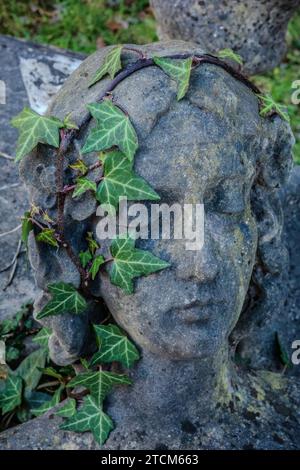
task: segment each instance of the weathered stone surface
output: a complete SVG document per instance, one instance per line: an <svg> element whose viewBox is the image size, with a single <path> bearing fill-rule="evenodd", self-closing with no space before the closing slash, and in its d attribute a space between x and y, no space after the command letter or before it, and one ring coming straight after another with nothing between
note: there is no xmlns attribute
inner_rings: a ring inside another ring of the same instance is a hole
<svg viewBox="0 0 300 470"><path fill-rule="evenodd" d="M30 106L38 112L44 113L51 99L59 89L66 78L81 62L82 55L60 50L56 48L40 46L32 43L0 35L0 52L1 70L0 81L1 85L0 114L0 151L10 155L14 155L17 136L17 130L10 125L11 118L20 112L24 106ZM1 233L9 231L20 224L20 218L28 207L28 198L24 185L20 182L17 167L14 162L0 156L1 165L0 182L0 203ZM34 299L38 292L34 282L26 255L22 252L19 256L16 273L12 284L4 290L9 278L10 269L0 273L0 320L15 313L25 301ZM0 271L11 263L17 248L20 235L20 230L0 237ZM43 175L44 181L49 180L49 175Z"/></svg>
<svg viewBox="0 0 300 470"><path fill-rule="evenodd" d="M212 53L225 48L231 48L243 57L245 64L245 70L251 74L260 73L270 70L280 63L286 51L286 43L285 38L288 22L300 5L300 0L248 0L242 2L238 0L205 0L201 1L193 0L150 0L158 23L158 34L161 40L174 39L179 39L196 42Z"/></svg>
<svg viewBox="0 0 300 470"><path fill-rule="evenodd" d="M299 449L300 445L299 436L299 389L295 381L267 371L261 371L255 374L251 373L235 382L235 397L233 401L222 403L216 411L213 419L205 423L201 422L202 417L200 408L195 404L192 414L178 420L176 425L159 428L154 428L151 419L151 413L142 417L130 413L133 403L128 401L126 390L118 396L119 404L124 400L123 413L126 407L128 414L119 423L113 409L108 408L118 426L102 449L113 450L162 450L183 449L187 450L226 449L270 449L274 450ZM94 450L100 447L95 443L90 433L78 434L58 430L63 419L53 416L54 410L47 414L14 428L8 430L0 434L0 450L7 450ZM168 415L164 415L166 424ZM138 402L143 399L139 395ZM127 425L131 419L132 425ZM181 405L177 404L177 411Z"/></svg>
<svg viewBox="0 0 300 470"><path fill-rule="evenodd" d="M140 146L135 161L135 170L148 181L167 204L204 202L206 210L204 247L202 251L185 251L185 240L138 240L138 246L147 249L171 263L171 268L137 281L135 293L128 297L109 282L106 272L102 270L90 288L94 295L102 296L115 320L131 337L141 350L142 359L131 373L134 383L132 387L116 391L109 400L107 408L118 427L106 443L107 448L155 448L160 445L175 448L242 448L251 445L257 448L299 448L299 437L295 431L299 423L299 385L297 380L285 380L266 372L252 372L232 366L231 358L237 345L244 337L246 350L253 335L262 347L254 348L251 357L252 368L277 368L279 360L273 355L274 333L284 312L288 259L282 236L283 222L279 189L285 182L292 165L291 150L293 140L289 126L277 116L265 119L260 116L257 98L251 90L218 67L205 64L193 71L190 86L186 98L177 103L175 84L160 70L154 67L140 70L117 86L113 98L128 112L137 132ZM106 52L106 48L90 56L67 81L52 103L49 112L60 118L71 112L71 118L79 125L87 116L86 104L96 100L108 83L107 78L89 89L88 83ZM21 166L21 173L34 203L47 204L51 218L57 217L52 201L56 189L44 183L41 173L52 174L52 151L41 145ZM65 259L64 252L32 243L31 254L39 287L44 289L53 278L80 283L76 271ZM82 352L82 340L88 332L82 323L79 337L77 324L70 325L70 317L51 319L53 334L50 352L53 359L60 363L63 354L76 356ZM65 232L75 252L86 248L85 232L96 228L97 221L91 214L90 201L84 215L84 203L75 217L68 195L65 213ZM202 51L195 45L178 41L139 47L148 55L164 55ZM65 167L76 159L88 131L94 124L91 120L77 138L67 155ZM67 445L91 445L90 438L63 440L59 443L46 434L44 445L49 447ZM20 444L18 429L3 434L4 447ZM136 55L128 53L124 59L124 64L136 60ZM72 183L72 174L69 170L65 172L65 184ZM34 435L26 446L39 447ZM39 418L37 426L42 425L44 418Z"/></svg>

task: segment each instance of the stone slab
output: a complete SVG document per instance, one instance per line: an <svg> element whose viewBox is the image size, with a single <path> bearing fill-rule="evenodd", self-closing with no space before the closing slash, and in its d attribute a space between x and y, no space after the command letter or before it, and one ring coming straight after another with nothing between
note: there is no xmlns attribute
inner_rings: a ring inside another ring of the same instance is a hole
<svg viewBox="0 0 300 470"><path fill-rule="evenodd" d="M43 46L6 36L0 36L0 60L1 64L0 81L0 152L13 156L17 137L17 130L10 125L11 118L19 113L25 106L29 106L39 113L44 113L51 99L57 92L66 79L79 65L83 59L83 55L50 47ZM0 271L8 265L13 258L17 248L20 235L20 229L3 237L1 234L11 230L20 224L20 218L28 206L28 197L23 184L19 182L18 169L13 161L0 156L0 163L1 167L0 178ZM15 313L20 306L29 299L33 299L37 293L29 264L23 252L19 257L16 274L11 285L4 290L9 277L10 269L0 273L0 320Z"/></svg>

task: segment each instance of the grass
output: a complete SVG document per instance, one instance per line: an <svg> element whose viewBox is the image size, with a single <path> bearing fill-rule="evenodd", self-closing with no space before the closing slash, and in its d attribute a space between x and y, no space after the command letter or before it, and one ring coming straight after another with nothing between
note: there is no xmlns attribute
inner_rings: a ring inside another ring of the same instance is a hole
<svg viewBox="0 0 300 470"><path fill-rule="evenodd" d="M293 18L289 25L288 36L288 52L284 62L266 75L254 77L255 82L264 92L269 93L273 96L274 100L287 106L291 121L291 125L296 139L296 144L294 148L294 158L296 163L300 164L300 105L293 105L291 101L292 94L296 90L292 88L293 81L300 80L300 13Z"/></svg>
<svg viewBox="0 0 300 470"><path fill-rule="evenodd" d="M53 1L45 0L25 0L21 1L13 0L0 0L0 33L11 35L84 53L90 53L105 45L124 43L144 44L157 40L155 21L150 9L148 0L57 0ZM300 13L294 17L289 26L288 39L289 50L284 62L267 75L254 77L256 82L264 92L270 93L277 102L285 104L288 108L292 127L297 141L294 152L296 162L300 164L300 105L296 106L291 103L291 97L293 92L292 83L296 80L300 80Z"/></svg>
<svg viewBox="0 0 300 470"><path fill-rule="evenodd" d="M25 0L21 2L16 0L0 0L0 33L11 35L80 52L89 53L95 51L98 46L129 42L141 44L157 40L154 18L150 11L147 0L58 0L54 1L44 0Z"/></svg>

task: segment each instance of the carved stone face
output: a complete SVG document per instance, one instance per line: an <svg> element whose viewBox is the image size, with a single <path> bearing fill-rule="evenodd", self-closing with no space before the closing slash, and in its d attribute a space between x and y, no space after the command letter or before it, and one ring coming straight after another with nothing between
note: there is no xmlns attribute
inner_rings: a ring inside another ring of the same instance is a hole
<svg viewBox="0 0 300 470"><path fill-rule="evenodd" d="M173 134L173 152L161 144L155 130L148 137L142 151L136 158L136 171L147 179L161 196L161 202L170 205L174 203L204 203L205 213L205 241L202 251L186 251L186 240L137 240L137 247L148 249L171 264L170 268L153 275L136 280L134 295L126 295L118 288L111 285L106 274L100 274L102 295L115 319L140 346L156 354L178 359L206 357L219 351L223 346L239 317L249 284L254 262L257 245L257 233L256 222L251 212L250 201L250 190L253 182L254 168L248 155L243 151L235 150L236 142L228 140L226 148L221 137L212 143L207 142L207 128L203 124L203 116L191 107L186 117L189 123L194 120L199 129L196 144L183 146L181 131L177 137L173 131L182 124L181 120L185 112L185 103L177 103L171 112L164 117L161 124L167 134ZM214 127L215 135L222 134L222 125L215 116L209 124Z"/></svg>

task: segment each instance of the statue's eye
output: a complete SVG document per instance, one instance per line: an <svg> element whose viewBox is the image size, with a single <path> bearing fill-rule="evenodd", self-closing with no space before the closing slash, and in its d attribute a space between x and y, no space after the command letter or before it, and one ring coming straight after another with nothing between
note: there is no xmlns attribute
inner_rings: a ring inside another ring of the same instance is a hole
<svg viewBox="0 0 300 470"><path fill-rule="evenodd" d="M244 211L246 206L245 195L245 190L244 183L242 177L240 178L242 179L234 178L223 181L216 187L210 189L204 197L204 206L206 211L213 212L217 212L227 214L238 214Z"/></svg>

